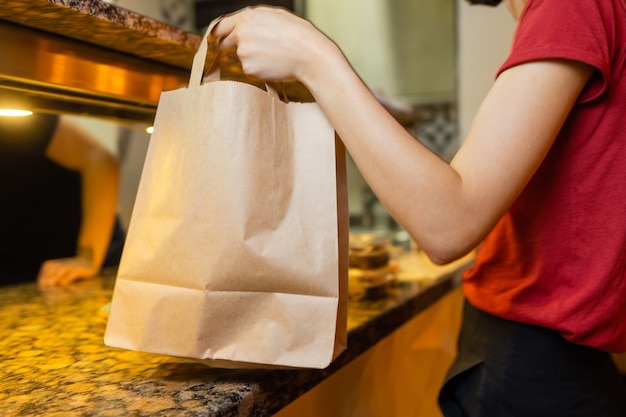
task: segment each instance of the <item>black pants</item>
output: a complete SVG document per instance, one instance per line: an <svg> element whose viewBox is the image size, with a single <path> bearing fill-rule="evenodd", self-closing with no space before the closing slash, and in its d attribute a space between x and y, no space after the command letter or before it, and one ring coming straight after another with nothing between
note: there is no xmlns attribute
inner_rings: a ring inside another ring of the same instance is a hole
<svg viewBox="0 0 626 417"><path fill-rule="evenodd" d="M466 302L459 342L459 353L440 392L439 403L445 417L626 417L626 387L609 354L591 348L570 343L554 331L545 328L507 321L482 312Z"/></svg>

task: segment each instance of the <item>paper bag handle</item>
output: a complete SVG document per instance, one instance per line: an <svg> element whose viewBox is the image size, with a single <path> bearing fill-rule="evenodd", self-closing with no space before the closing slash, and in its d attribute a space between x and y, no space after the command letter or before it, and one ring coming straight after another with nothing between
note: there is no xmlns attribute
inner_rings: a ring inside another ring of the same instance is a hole
<svg viewBox="0 0 626 417"><path fill-rule="evenodd" d="M220 16L212 21L209 25L203 37L193 60L189 82L189 88L197 87L201 85L204 71L208 48L208 39L213 29L223 16Z"/></svg>
<svg viewBox="0 0 626 417"><path fill-rule="evenodd" d="M224 16L219 16L210 23L204 35L193 60L189 82L189 88L199 87L204 79L204 72L208 50L208 39L213 29L216 25ZM276 89L269 84L265 82L266 91L275 98L280 100L279 94ZM219 80L220 76L219 71L219 64L210 75L209 79ZM214 60L209 68L215 67L215 61L220 57L216 54Z"/></svg>

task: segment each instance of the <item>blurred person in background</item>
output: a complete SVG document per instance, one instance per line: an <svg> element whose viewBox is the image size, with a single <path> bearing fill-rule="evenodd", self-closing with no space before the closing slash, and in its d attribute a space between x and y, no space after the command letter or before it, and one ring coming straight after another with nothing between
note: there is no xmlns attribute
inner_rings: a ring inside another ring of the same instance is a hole
<svg viewBox="0 0 626 417"><path fill-rule="evenodd" d="M122 233L116 221L116 207L119 184L119 168L117 158L88 134L66 118L49 114L36 114L25 117L0 117L0 216L0 285L36 280L42 287L63 285L96 276L103 266L115 264L120 257Z"/></svg>

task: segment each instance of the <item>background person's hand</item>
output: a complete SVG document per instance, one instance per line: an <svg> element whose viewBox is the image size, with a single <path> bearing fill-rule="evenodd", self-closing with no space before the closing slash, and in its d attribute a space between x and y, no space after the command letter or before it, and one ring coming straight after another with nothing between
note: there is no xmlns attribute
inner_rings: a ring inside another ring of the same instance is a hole
<svg viewBox="0 0 626 417"><path fill-rule="evenodd" d="M97 275L99 271L88 258L81 257L71 257L65 258L48 260L43 263L37 279L39 285L43 287L60 286L67 285L79 280L91 278Z"/></svg>

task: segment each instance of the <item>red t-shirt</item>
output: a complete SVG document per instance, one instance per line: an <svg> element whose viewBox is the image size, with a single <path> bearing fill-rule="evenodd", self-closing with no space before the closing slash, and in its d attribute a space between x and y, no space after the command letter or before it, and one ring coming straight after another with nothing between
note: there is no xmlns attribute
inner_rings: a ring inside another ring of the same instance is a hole
<svg viewBox="0 0 626 417"><path fill-rule="evenodd" d="M475 266L464 275L464 289L469 301L478 308L506 319L557 329L567 340L611 352L626 352L626 0L529 0L519 22L510 55L498 72L529 61L548 58L563 58L587 63L598 69L581 95L545 160L526 188L480 247Z"/></svg>

